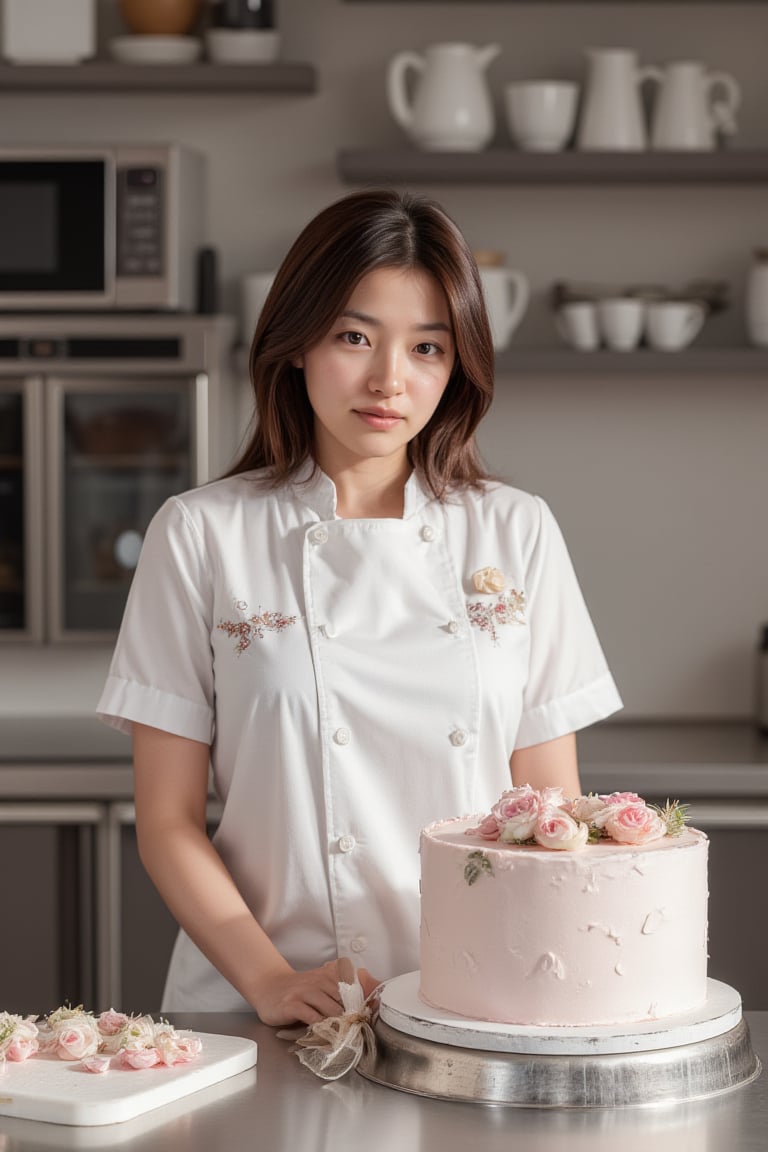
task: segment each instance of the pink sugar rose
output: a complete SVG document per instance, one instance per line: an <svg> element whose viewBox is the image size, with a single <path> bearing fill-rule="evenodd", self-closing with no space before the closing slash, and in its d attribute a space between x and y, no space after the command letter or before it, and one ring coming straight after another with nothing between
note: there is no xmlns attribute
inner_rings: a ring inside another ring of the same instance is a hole
<svg viewBox="0 0 768 1152"><path fill-rule="evenodd" d="M611 811L601 798L596 796L579 796L569 804L567 809L575 820L592 824L602 813Z"/></svg>
<svg viewBox="0 0 768 1152"><path fill-rule="evenodd" d="M38 1051L39 1047L39 1043L36 1037L15 1037L5 1051L5 1056L9 1061L18 1062L22 1062L28 1059Z"/></svg>
<svg viewBox="0 0 768 1152"><path fill-rule="evenodd" d="M589 831L588 826L575 820L564 811L557 808L550 807L543 810L540 814L533 834L537 843L543 847L551 849L572 851L580 849L587 843Z"/></svg>
<svg viewBox="0 0 768 1152"><path fill-rule="evenodd" d="M559 787L545 787L539 791L539 803L542 808L546 808L550 807L559 808L563 807L565 804L563 789Z"/></svg>
<svg viewBox="0 0 768 1152"><path fill-rule="evenodd" d="M102 1012L98 1018L97 1025L101 1034L105 1036L114 1036L121 1032L128 1022L129 1018L126 1014L118 1012L111 1008L109 1010Z"/></svg>
<svg viewBox="0 0 768 1152"><path fill-rule="evenodd" d="M632 804L645 803L635 792L614 792L606 795L600 795L599 799L608 805L622 805L628 803Z"/></svg>
<svg viewBox="0 0 768 1152"><path fill-rule="evenodd" d="M479 826L467 830L468 834L477 834L482 838L488 840L497 840L499 837L499 825L492 813L483 818Z"/></svg>
<svg viewBox="0 0 768 1152"><path fill-rule="evenodd" d="M642 801L639 803L627 803L616 806L611 810L608 818L604 825L604 831L618 843L635 845L644 844L666 836L666 826L662 818Z"/></svg>
<svg viewBox="0 0 768 1152"><path fill-rule="evenodd" d="M540 808L539 794L527 785L505 791L492 809L492 815L498 823L501 840L508 843L527 839L532 836Z"/></svg>
<svg viewBox="0 0 768 1152"><path fill-rule="evenodd" d="M189 1062L197 1058L202 1050L202 1042L199 1037L191 1036L184 1036L174 1033L168 1036L159 1036L158 1041L158 1048L163 1064L172 1065Z"/></svg>
<svg viewBox="0 0 768 1152"><path fill-rule="evenodd" d="M111 1058L107 1056L93 1055L85 1058L82 1062L82 1066L85 1071L95 1074L104 1074L109 1070L111 1063Z"/></svg>
<svg viewBox="0 0 768 1152"><path fill-rule="evenodd" d="M59 1028L56 1034L56 1053L60 1059L74 1061L80 1060L96 1053L99 1045L99 1037L95 1026L89 1022L85 1023L76 1022Z"/></svg>
<svg viewBox="0 0 768 1152"><path fill-rule="evenodd" d="M150 1048L141 1047L137 1048L126 1048L122 1050L122 1058L125 1064L134 1069L141 1070L153 1067L161 1062L161 1055L157 1048Z"/></svg>

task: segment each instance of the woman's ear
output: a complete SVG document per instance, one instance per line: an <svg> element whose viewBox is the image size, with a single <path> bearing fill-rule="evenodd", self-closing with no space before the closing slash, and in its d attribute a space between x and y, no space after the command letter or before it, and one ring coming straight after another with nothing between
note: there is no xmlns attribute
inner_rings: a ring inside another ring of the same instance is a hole
<svg viewBox="0 0 768 1152"><path fill-rule="evenodd" d="M304 359L303 355L302 355L291 361L293 367L302 370L304 369Z"/></svg>

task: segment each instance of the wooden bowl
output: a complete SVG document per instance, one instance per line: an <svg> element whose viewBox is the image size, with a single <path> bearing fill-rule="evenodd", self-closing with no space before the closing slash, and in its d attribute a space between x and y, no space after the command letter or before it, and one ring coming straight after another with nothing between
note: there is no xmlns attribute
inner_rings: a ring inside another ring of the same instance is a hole
<svg viewBox="0 0 768 1152"><path fill-rule="evenodd" d="M202 0L118 0L119 11L124 22L132 32L142 34L171 35L181 35L190 31L198 17Z"/></svg>

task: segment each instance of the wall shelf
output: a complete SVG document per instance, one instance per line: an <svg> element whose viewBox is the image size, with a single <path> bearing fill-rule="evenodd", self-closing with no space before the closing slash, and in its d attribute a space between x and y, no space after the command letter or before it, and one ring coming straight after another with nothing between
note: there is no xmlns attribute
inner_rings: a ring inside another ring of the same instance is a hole
<svg viewBox="0 0 768 1152"><path fill-rule="evenodd" d="M557 153L533 153L501 148L475 152L433 152L404 147L391 149L343 150L337 156L337 170L342 180L351 184L389 183L406 181L427 184L635 184L731 184L768 182L768 150L743 150L700 152L657 151L625 152L593 152L570 150Z"/></svg>
<svg viewBox="0 0 768 1152"><path fill-rule="evenodd" d="M582 352L563 347L512 347L498 354L496 361L496 375L508 374L514 376L533 374L608 376L673 373L677 375L691 372L700 373L730 373L765 375L768 379L768 350L746 346L722 347L693 346L678 352L661 352L645 348L629 352L616 352L603 349L593 352Z"/></svg>
<svg viewBox="0 0 768 1152"><path fill-rule="evenodd" d="M227 65L204 63L170 65L154 64L126 64L107 61L96 61L77 65L0 65L0 91L34 94L58 93L87 94L95 92L132 93L193 93L209 95L232 93L310 93L317 89L317 77L314 65L298 62L278 62L269 64Z"/></svg>

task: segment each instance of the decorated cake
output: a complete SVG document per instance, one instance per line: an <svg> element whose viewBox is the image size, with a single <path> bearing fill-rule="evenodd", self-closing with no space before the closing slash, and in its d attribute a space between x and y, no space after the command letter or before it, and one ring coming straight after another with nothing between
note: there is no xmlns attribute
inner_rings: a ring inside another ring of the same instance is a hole
<svg viewBox="0 0 768 1152"><path fill-rule="evenodd" d="M420 996L426 1003L473 1019L523 1025L562 1026L623 1024L658 1019L697 1008L705 1002L707 985L707 836L686 825L685 808L675 803L662 808L649 805L632 792L565 800L560 789L536 791L525 785L505 792L489 814L441 821L423 830L421 838L421 951Z"/></svg>

